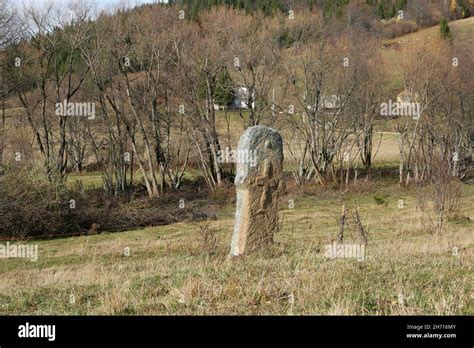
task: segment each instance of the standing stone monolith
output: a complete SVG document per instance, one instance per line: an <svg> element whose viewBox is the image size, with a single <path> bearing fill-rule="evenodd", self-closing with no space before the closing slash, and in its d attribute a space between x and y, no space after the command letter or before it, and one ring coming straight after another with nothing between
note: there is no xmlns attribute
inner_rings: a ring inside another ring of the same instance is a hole
<svg viewBox="0 0 474 348"><path fill-rule="evenodd" d="M277 203L279 194L283 187L282 175L283 167L283 147L281 135L274 129L259 125L248 128L240 138L237 150L237 168L235 183L237 197L234 227L231 244L231 256L238 256L272 244L274 235L278 228L278 207Z"/></svg>

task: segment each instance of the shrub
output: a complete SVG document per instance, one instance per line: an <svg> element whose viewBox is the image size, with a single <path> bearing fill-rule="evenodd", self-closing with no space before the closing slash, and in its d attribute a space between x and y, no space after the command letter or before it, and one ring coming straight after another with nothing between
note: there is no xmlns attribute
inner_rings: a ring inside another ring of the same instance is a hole
<svg viewBox="0 0 474 348"><path fill-rule="evenodd" d="M443 39L447 39L451 37L452 36L448 22L445 18L442 18L440 22L440 34Z"/></svg>
<svg viewBox="0 0 474 348"><path fill-rule="evenodd" d="M413 21L409 20L396 21L396 19L392 19L384 23L382 31L384 37L390 39L402 36L409 33L416 32L419 28L417 24Z"/></svg>
<svg viewBox="0 0 474 348"><path fill-rule="evenodd" d="M377 205L387 205L388 203L386 199L389 196L386 194L377 194L373 195L373 197L374 200Z"/></svg>
<svg viewBox="0 0 474 348"><path fill-rule="evenodd" d="M184 221L200 221L215 217L215 212L210 203L204 209L200 202L209 197L209 192L204 190L199 193L195 193L195 187L190 186L178 192L171 192L158 198L151 200L146 196L136 196L132 193L128 196L109 197L100 189L94 189L74 191L69 191L64 183L53 183L47 180L42 171L11 167L6 169L0 175L0 239L19 239L45 237L59 237L68 235L95 234L104 231L119 231L142 227L162 225ZM225 202L229 196L225 191L219 191L213 199L217 202ZM183 198L186 202L186 208L180 208L178 201ZM72 209L71 200L73 200L74 208Z"/></svg>
<svg viewBox="0 0 474 348"><path fill-rule="evenodd" d="M70 218L72 214L67 191L63 184L54 184L48 181L39 171L27 169L21 169L12 167L5 170L4 174L0 176L0 237L4 237L20 239L27 237L37 236L47 234L67 233L77 229L72 223Z"/></svg>

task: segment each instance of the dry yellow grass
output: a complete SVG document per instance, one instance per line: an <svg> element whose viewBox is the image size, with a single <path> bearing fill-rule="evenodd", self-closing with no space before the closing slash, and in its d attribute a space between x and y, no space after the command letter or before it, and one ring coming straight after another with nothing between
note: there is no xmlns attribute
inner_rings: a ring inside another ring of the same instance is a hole
<svg viewBox="0 0 474 348"><path fill-rule="evenodd" d="M331 196L296 196L294 209L286 209L282 201L283 230L277 234L277 243L271 250L235 260L227 259L233 220L231 214L222 214L218 220L206 222L218 239L216 254L208 255L197 224L185 223L120 233L112 233L39 242L39 262L16 259L0 260L0 314L345 314L473 314L474 216L470 216L474 208L473 188L467 185L460 214L471 219L450 221L442 236L430 235L424 232L410 192L394 190L384 206L376 204L370 193L347 196L347 203L358 201L364 224L368 227L371 239L367 247L365 260L360 262L355 259L330 259L324 256L324 246L331 243L337 233L337 218L340 206ZM406 202L405 208L397 209L397 201L401 196ZM353 243L349 233L345 242ZM129 248L130 256L124 255L125 248Z"/></svg>
<svg viewBox="0 0 474 348"><path fill-rule="evenodd" d="M469 18L451 21L449 22L449 26L452 32L454 39L459 40L465 40L467 44L471 43L474 38L474 17L469 17ZM388 44L392 44L396 43L401 44L409 44L411 43L439 38L439 26L437 25L432 27L420 30L420 31L401 36L387 41Z"/></svg>

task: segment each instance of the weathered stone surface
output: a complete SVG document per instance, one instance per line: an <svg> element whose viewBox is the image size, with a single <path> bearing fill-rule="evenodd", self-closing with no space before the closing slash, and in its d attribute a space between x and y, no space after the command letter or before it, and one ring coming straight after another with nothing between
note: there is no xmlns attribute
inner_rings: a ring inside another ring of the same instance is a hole
<svg viewBox="0 0 474 348"><path fill-rule="evenodd" d="M277 203L279 194L283 187L282 179L283 161L283 147L281 135L274 129L263 126L254 126L247 129L241 136L236 153L249 154L239 158L252 158L252 161L238 161L235 182L237 197L235 220L231 244L231 255L236 256L244 254L273 243L274 234L278 228L278 208Z"/></svg>

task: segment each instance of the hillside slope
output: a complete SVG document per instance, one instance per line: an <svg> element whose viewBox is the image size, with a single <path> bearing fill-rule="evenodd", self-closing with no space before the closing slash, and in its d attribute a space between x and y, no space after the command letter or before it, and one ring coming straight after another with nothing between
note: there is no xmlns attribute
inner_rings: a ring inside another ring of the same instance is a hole
<svg viewBox="0 0 474 348"><path fill-rule="evenodd" d="M470 17L465 19L450 21L449 26L453 35L454 40L460 40L464 41L466 45L474 44L474 17ZM411 43L423 40L435 39L439 37L439 25L432 27L420 30L420 31L404 35L393 39L387 40L387 44L404 44Z"/></svg>

